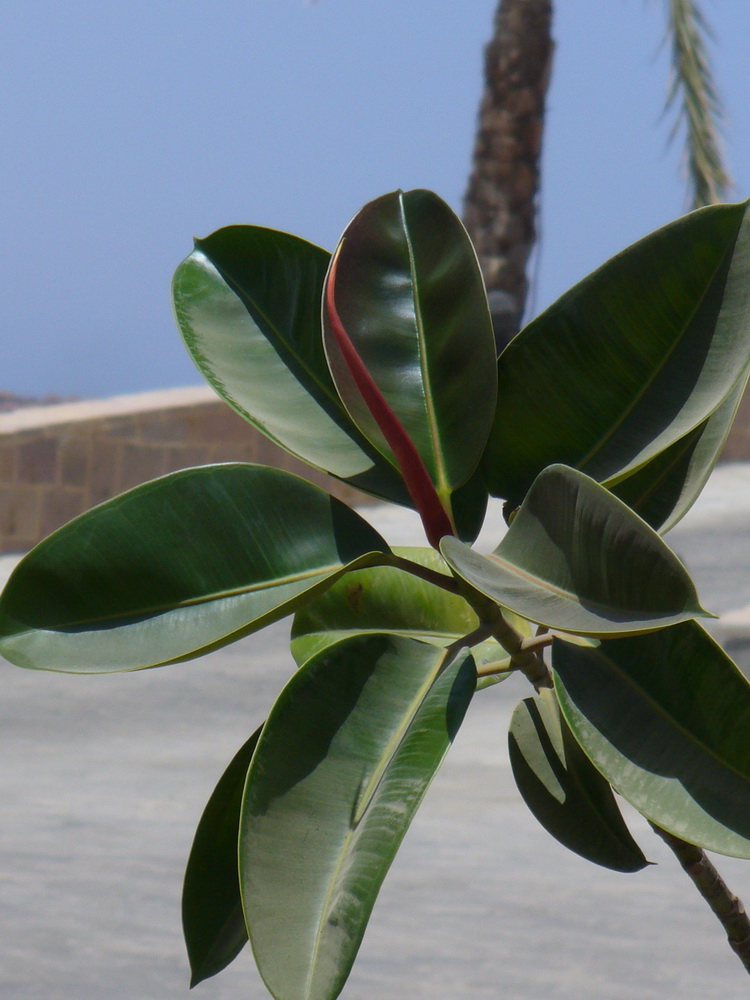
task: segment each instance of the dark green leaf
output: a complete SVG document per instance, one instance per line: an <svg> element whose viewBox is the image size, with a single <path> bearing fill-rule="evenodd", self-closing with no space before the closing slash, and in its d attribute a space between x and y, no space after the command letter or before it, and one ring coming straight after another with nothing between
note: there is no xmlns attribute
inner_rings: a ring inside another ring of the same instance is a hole
<svg viewBox="0 0 750 1000"><path fill-rule="evenodd" d="M602 642L598 648L583 648L556 639L553 646L554 683L565 718L590 760L619 793L655 824L701 848L750 859L750 685L732 661L697 623L691 622L643 636L629 637Z"/></svg>
<svg viewBox="0 0 750 1000"><path fill-rule="evenodd" d="M498 407L483 466L490 492L519 504L537 474L548 465L559 462L580 469L599 482L612 482L637 469L705 422L747 379L750 362L750 227L746 204L709 207L682 218L629 247L567 293L521 332L499 358Z"/></svg>
<svg viewBox="0 0 750 1000"><path fill-rule="evenodd" d="M473 543L479 534L484 523L489 497L485 483L481 474L481 470L477 469L468 481L451 495L450 499L452 519L456 529L457 537L469 544Z"/></svg>
<svg viewBox="0 0 750 1000"><path fill-rule="evenodd" d="M332 474L358 488L396 502L411 504L399 476L353 425L342 404L330 376L322 345L321 302L323 283L331 254L297 237L261 227L231 225L196 243L196 249L178 268L172 285L175 311L185 343L202 374L229 405L274 442L315 467Z"/></svg>
<svg viewBox="0 0 750 1000"><path fill-rule="evenodd" d="M411 439L442 499L467 481L479 462L495 412L496 372L494 340L485 290L475 253L459 218L432 192L417 190L388 194L366 205L346 229L337 253L335 303L345 331L374 382ZM364 402L330 328L324 323L325 348L337 388L355 422L385 456L392 455L374 416Z"/></svg>
<svg viewBox="0 0 750 1000"><path fill-rule="evenodd" d="M339 352L339 357L354 390L387 445L387 453L397 467L422 522L428 540L435 549L444 535L454 534L455 530L427 469L415 445L380 390L344 327L336 306L336 278L337 258L334 257L329 271L324 297L324 314L330 327L332 343Z"/></svg>
<svg viewBox="0 0 750 1000"><path fill-rule="evenodd" d="M349 573L295 615L292 630L292 652L296 661L301 664L318 652L348 636L377 632L387 632L445 646L473 632L479 625L479 620L464 599L399 569L388 567L375 567ZM447 573L445 564L438 553L429 548L401 548L394 550L396 554L438 572ZM491 638L472 650L475 662L482 663L508 660L507 653Z"/></svg>
<svg viewBox="0 0 750 1000"><path fill-rule="evenodd" d="M636 471L609 488L653 527L663 534L674 527L695 502L720 456L744 391L744 386L740 385L708 419Z"/></svg>
<svg viewBox="0 0 750 1000"><path fill-rule="evenodd" d="M182 901L183 930L191 968L191 987L218 973L233 961L248 940L240 895L238 860L238 843L241 807L247 772L261 731L260 727L239 750L220 779L206 806L196 831L185 874Z"/></svg>
<svg viewBox="0 0 750 1000"><path fill-rule="evenodd" d="M510 761L518 788L531 811L545 829L564 846L592 862L622 872L638 871L649 864L625 825L609 785L593 766L575 741L560 713L553 693L544 689L538 697L524 699L516 708L512 716L509 735Z"/></svg>
<svg viewBox="0 0 750 1000"><path fill-rule="evenodd" d="M465 650L449 661L444 650L411 639L376 635L347 639L307 662L292 678L269 715L249 771L241 822L240 873L247 925L258 968L276 1000L331 1000L340 993L353 963L380 886L414 814L461 723L474 690L476 676L472 660Z"/></svg>
<svg viewBox="0 0 750 1000"><path fill-rule="evenodd" d="M76 672L138 669L187 659L234 640L290 613L351 567L376 564L389 549L383 540L359 515L318 488L289 473L260 466L229 464L182 471L140 486L80 516L44 540L17 565L0 600L0 653L19 666Z"/></svg>
<svg viewBox="0 0 750 1000"><path fill-rule="evenodd" d="M646 631L707 614L700 606L691 577L660 536L611 493L586 476L564 466L552 466L538 476L495 553L484 557L455 538L443 538L440 550L455 573L480 592L527 619L557 629L591 636Z"/></svg>

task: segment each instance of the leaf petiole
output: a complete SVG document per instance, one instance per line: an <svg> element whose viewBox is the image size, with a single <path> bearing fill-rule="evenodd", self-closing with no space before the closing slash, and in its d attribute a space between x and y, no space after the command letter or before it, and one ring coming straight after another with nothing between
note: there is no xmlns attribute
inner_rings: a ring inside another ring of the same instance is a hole
<svg viewBox="0 0 750 1000"><path fill-rule="evenodd" d="M501 660L497 660L482 664L481 666L477 667L477 677L481 678L496 677L502 674L508 673L514 669L512 663L507 657Z"/></svg>
<svg viewBox="0 0 750 1000"><path fill-rule="evenodd" d="M537 690L546 687L552 687L552 678L540 651L552 642L552 636L540 628L536 636L532 637L525 636L510 624L499 605L467 583L464 579L457 577L458 591L477 614L482 624L489 627L489 633L506 651L511 656L511 669L519 669Z"/></svg>
<svg viewBox="0 0 750 1000"><path fill-rule="evenodd" d="M448 575L424 566L407 558L398 555L391 552L384 560L383 564L399 569L423 580L452 594L457 594L461 592L458 583L454 577Z"/></svg>

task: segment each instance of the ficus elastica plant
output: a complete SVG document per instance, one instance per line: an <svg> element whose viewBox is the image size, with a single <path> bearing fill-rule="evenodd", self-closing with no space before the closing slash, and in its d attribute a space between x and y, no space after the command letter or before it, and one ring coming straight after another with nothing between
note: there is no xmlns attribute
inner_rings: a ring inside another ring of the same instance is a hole
<svg viewBox="0 0 750 1000"><path fill-rule="evenodd" d="M186 469L146 483L92 509L48 536L18 563L0 599L0 652L19 667L70 672L134 671L191 660L290 615L293 670L262 724L230 761L199 822L184 881L183 924L194 984L221 971L250 942L260 974L276 1000L333 1000L346 983L383 880L415 813L475 698L516 672L529 680L528 694L513 711L508 738L510 764L520 794L550 835L591 862L622 872L638 872L648 861L623 820L615 793L636 808L670 847L719 918L735 952L750 970L750 923L703 852L750 858L750 684L700 622L708 617L692 579L665 539L694 502L721 452L750 373L750 222L747 204L711 206L674 221L610 259L527 325L498 357L478 258L459 219L435 193L418 190L386 194L365 206L349 224L332 254L294 235L254 226L229 226L199 241L175 272L173 294L178 327L196 365L221 398L256 429L305 463L373 498L415 509L427 544L395 549L355 510L304 479L277 469L238 462ZM489 497L501 498L505 517L484 525ZM497 536L490 553L472 547L482 526Z"/></svg>

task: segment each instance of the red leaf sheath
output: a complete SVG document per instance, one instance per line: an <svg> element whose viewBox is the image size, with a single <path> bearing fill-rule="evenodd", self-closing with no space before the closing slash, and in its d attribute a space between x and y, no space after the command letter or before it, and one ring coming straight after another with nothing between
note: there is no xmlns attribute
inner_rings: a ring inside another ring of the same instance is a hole
<svg viewBox="0 0 750 1000"><path fill-rule="evenodd" d="M344 328L335 304L335 284L338 259L336 254L329 271L325 295L325 304L331 328L344 361L365 404L372 415L391 449L408 491L421 518L429 543L436 549L442 536L455 534L451 521L441 503L434 485L414 444L403 426L376 384Z"/></svg>

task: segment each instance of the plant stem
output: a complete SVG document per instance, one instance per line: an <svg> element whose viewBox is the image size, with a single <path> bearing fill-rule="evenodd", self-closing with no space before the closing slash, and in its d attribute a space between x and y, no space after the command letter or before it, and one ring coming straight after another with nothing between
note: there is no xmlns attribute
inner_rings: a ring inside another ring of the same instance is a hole
<svg viewBox="0 0 750 1000"><path fill-rule="evenodd" d="M492 637L510 654L512 668L520 670L527 678L537 691L544 687L552 687L552 681L549 671L540 652L541 648L551 643L552 637L544 634L533 637L525 637L510 624L503 614L501 608L491 600L472 588L464 585L460 592L472 607L482 623L490 627Z"/></svg>
<svg viewBox="0 0 750 1000"><path fill-rule="evenodd" d="M524 674L537 691L543 688L553 687L550 673L539 650L551 642L551 638L545 637L543 642L538 641L538 637L528 638L523 636L513 628L500 611L499 620L493 627L492 635L510 654L512 664Z"/></svg>
<svg viewBox="0 0 750 1000"><path fill-rule="evenodd" d="M551 677L540 651L552 643L552 637L541 626L536 636L527 637L518 632L507 620L498 606L488 598L454 578L392 553L388 559L388 565L400 569L447 591L464 597L480 619L480 626L472 636L482 637L473 639L472 643L467 642L468 637L460 640L460 645L470 645L492 635L511 657L511 669L519 669L538 690L544 687L552 687Z"/></svg>
<svg viewBox="0 0 750 1000"><path fill-rule="evenodd" d="M421 565L406 558L393 554L388 559L387 565L400 569L453 594L459 593L459 585L453 577Z"/></svg>
<svg viewBox="0 0 750 1000"><path fill-rule="evenodd" d="M664 841L673 852L681 865L723 926L731 946L740 959L746 971L750 974L750 922L741 901L731 892L713 864L703 850L651 823L652 828Z"/></svg>
<svg viewBox="0 0 750 1000"><path fill-rule="evenodd" d="M497 660L482 664L480 667L477 667L477 677L482 678L495 677L501 674L507 674L513 669L511 662L507 657L501 660Z"/></svg>
<svg viewBox="0 0 750 1000"><path fill-rule="evenodd" d="M481 623L474 631L457 639L446 648L446 652L451 653L466 647L470 648L481 643L492 636L490 626Z"/></svg>

